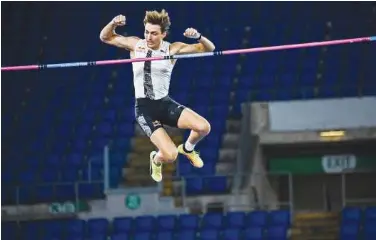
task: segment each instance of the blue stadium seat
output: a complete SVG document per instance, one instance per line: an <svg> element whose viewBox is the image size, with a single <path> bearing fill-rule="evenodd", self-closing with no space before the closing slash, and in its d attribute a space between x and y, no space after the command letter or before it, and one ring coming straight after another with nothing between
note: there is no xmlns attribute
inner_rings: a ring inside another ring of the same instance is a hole
<svg viewBox="0 0 376 240"><path fill-rule="evenodd" d="M252 211L246 216L247 220L247 224L248 226L257 227L264 227L267 225L268 213L265 211Z"/></svg>
<svg viewBox="0 0 376 240"><path fill-rule="evenodd" d="M228 105L214 105L214 107L212 109L212 115L213 117L218 119L226 117L228 114ZM228 99L225 100L227 101L222 101L221 99L221 103L222 102L228 103ZM228 96L227 98L229 98Z"/></svg>
<svg viewBox="0 0 376 240"><path fill-rule="evenodd" d="M189 195L200 194L204 190L203 179L198 177L194 178L186 178L186 193Z"/></svg>
<svg viewBox="0 0 376 240"><path fill-rule="evenodd" d="M215 240L219 238L219 232L216 230L202 230L200 233L200 239L203 240Z"/></svg>
<svg viewBox="0 0 376 240"><path fill-rule="evenodd" d="M54 237L58 238L61 237L64 226L61 221L57 220L52 220L54 221L48 221L43 223L43 228L44 233L43 234L44 236L49 238Z"/></svg>
<svg viewBox="0 0 376 240"><path fill-rule="evenodd" d="M179 216L179 228L182 230L194 230L198 228L199 224L199 219L198 215L184 214Z"/></svg>
<svg viewBox="0 0 376 240"><path fill-rule="evenodd" d="M165 231L167 232L158 232L156 236L156 240L173 240L174 238L173 232L169 232Z"/></svg>
<svg viewBox="0 0 376 240"><path fill-rule="evenodd" d="M20 233L21 234L23 239L30 239L30 237L40 237L41 224L37 221L28 221L24 222L21 222L20 225L21 230Z"/></svg>
<svg viewBox="0 0 376 240"><path fill-rule="evenodd" d="M118 149L125 150L123 149L128 149L128 148L130 144L130 140L128 138L124 137L120 137L116 139L115 144L115 148Z"/></svg>
<svg viewBox="0 0 376 240"><path fill-rule="evenodd" d="M201 229L221 229L223 225L222 218L223 220L223 218L222 214L218 213L208 213L204 215L201 222Z"/></svg>
<svg viewBox="0 0 376 240"><path fill-rule="evenodd" d="M135 219L135 227L137 231L153 231L155 227L155 218L151 216L140 216Z"/></svg>
<svg viewBox="0 0 376 240"><path fill-rule="evenodd" d="M362 211L360 208L356 207L347 207L342 210L342 223L352 223L359 224L361 220Z"/></svg>
<svg viewBox="0 0 376 240"><path fill-rule="evenodd" d="M315 72L311 72L305 71L300 77L301 84L305 87L313 87L315 84L316 78L316 74Z"/></svg>
<svg viewBox="0 0 376 240"><path fill-rule="evenodd" d="M267 231L267 239L272 240L286 240L288 239L287 234L287 228L284 226L271 226L273 227L269 227Z"/></svg>
<svg viewBox="0 0 376 240"><path fill-rule="evenodd" d="M136 233L133 237L133 239L142 240L151 240L152 238L152 237L151 233L147 232L139 232L141 233Z"/></svg>
<svg viewBox="0 0 376 240"><path fill-rule="evenodd" d="M365 217L366 221L371 221L376 220L376 207L367 207L364 212Z"/></svg>
<svg viewBox="0 0 376 240"><path fill-rule="evenodd" d="M163 216L159 216L157 217L158 229L161 231L173 231L175 229L176 225L176 217L172 215L167 215Z"/></svg>
<svg viewBox="0 0 376 240"><path fill-rule="evenodd" d="M358 238L359 234L359 225L356 223L348 223L346 224L342 224L340 230L340 239L343 240L349 240L354 239L354 240Z"/></svg>
<svg viewBox="0 0 376 240"><path fill-rule="evenodd" d="M114 233L126 233L131 231L134 226L133 227L133 223L132 218L128 217L123 217L125 218L114 218L112 225L113 225L113 229Z"/></svg>
<svg viewBox="0 0 376 240"><path fill-rule="evenodd" d="M214 161L216 162L218 158L219 152L217 148L214 148L210 146L208 147L204 147L206 148L201 149L200 153L201 157L207 161Z"/></svg>
<svg viewBox="0 0 376 240"><path fill-rule="evenodd" d="M90 199L99 198L103 198L104 193L103 192L103 184L99 183L83 183L78 185L79 193L79 197L82 199Z"/></svg>
<svg viewBox="0 0 376 240"><path fill-rule="evenodd" d="M104 218L99 218L101 219L89 219L87 222L87 231L88 235L92 237L95 236L100 236L107 235L109 226L109 224L108 220Z"/></svg>
<svg viewBox="0 0 376 240"><path fill-rule="evenodd" d="M198 90L194 96L194 105L197 106L206 106L210 105L211 98L210 93L206 92L201 92L199 88Z"/></svg>
<svg viewBox="0 0 376 240"><path fill-rule="evenodd" d="M189 176L193 174L194 174L194 169L192 165L190 163L183 160L182 161L178 161L178 172L179 176Z"/></svg>
<svg viewBox="0 0 376 240"><path fill-rule="evenodd" d="M260 240L264 239L263 236L263 229L259 227L252 227L250 228L246 228L244 232L244 239L247 240Z"/></svg>
<svg viewBox="0 0 376 240"><path fill-rule="evenodd" d="M221 135L224 133L226 125L226 121L223 119L218 119L212 118L210 122L211 124L211 131Z"/></svg>
<svg viewBox="0 0 376 240"><path fill-rule="evenodd" d="M212 78L209 78L205 79L197 79L195 82L195 87L200 90L204 90L207 91L207 90L212 88L214 84L214 82ZM208 68L203 68L206 70L208 70ZM211 73L210 70L209 73Z"/></svg>
<svg viewBox="0 0 376 240"><path fill-rule="evenodd" d="M229 212L228 214L227 212L226 218L227 226L233 228L242 228L246 226L245 220L245 212Z"/></svg>
<svg viewBox="0 0 376 240"><path fill-rule="evenodd" d="M2 233L1 231L2 237L5 237L7 239L16 239L16 237L18 233L18 227L16 222L2 222Z"/></svg>
<svg viewBox="0 0 376 240"><path fill-rule="evenodd" d="M188 102L189 98L189 94L186 92L179 92L179 93L175 95L174 93L173 95L173 99L182 104L186 104Z"/></svg>
<svg viewBox="0 0 376 240"><path fill-rule="evenodd" d="M114 234L111 236L111 240L128 240L132 239L129 235L125 233L120 233L122 234Z"/></svg>
<svg viewBox="0 0 376 240"><path fill-rule="evenodd" d="M233 228L235 229L228 228L230 229L225 229L223 232L223 238L221 239L225 240L240 239L241 239L241 231L242 230L238 229Z"/></svg>
<svg viewBox="0 0 376 240"><path fill-rule="evenodd" d="M37 180L37 176L36 173L31 170L26 170L26 171L19 173L19 180L20 184L24 185L31 184L35 184Z"/></svg>
<svg viewBox="0 0 376 240"><path fill-rule="evenodd" d="M115 121L116 119L116 111L114 109L110 109L106 111L105 111L103 116L102 116L104 121L105 120L106 120L110 122L110 123Z"/></svg>
<svg viewBox="0 0 376 240"><path fill-rule="evenodd" d="M98 181L103 180L103 168L94 165L90 168L85 168L82 172L82 180L85 181Z"/></svg>
<svg viewBox="0 0 376 240"><path fill-rule="evenodd" d="M21 186L23 187L19 187L18 197L19 201L18 204L33 204L35 199L34 190L35 190L34 187L29 187Z"/></svg>
<svg viewBox="0 0 376 240"><path fill-rule="evenodd" d="M53 202L54 200L54 193L55 195L54 187L51 185L41 185L36 188L36 198L38 202Z"/></svg>
<svg viewBox="0 0 376 240"><path fill-rule="evenodd" d="M364 239L369 240L376 239L376 219L372 219L374 220L366 220L364 224Z"/></svg>
<svg viewBox="0 0 376 240"><path fill-rule="evenodd" d="M64 169L62 172L61 177L62 175L61 180L63 182L75 182L79 180L79 171L80 170L72 168L74 169Z"/></svg>
<svg viewBox="0 0 376 240"><path fill-rule="evenodd" d="M227 190L227 177L223 176L215 176L211 177L207 177L204 179L205 183L205 190L206 188L208 192L215 193L225 193Z"/></svg>
<svg viewBox="0 0 376 240"><path fill-rule="evenodd" d="M193 107L193 110L197 113L205 118L207 118L209 115L209 108L206 106L202 106L202 103L200 102L196 102Z"/></svg>
<svg viewBox="0 0 376 240"><path fill-rule="evenodd" d="M82 159L83 159L82 155L78 153L73 153L69 155L68 154L66 161L66 162L69 166L80 167L83 163Z"/></svg>
<svg viewBox="0 0 376 240"><path fill-rule="evenodd" d="M71 200L75 199L76 194L75 193L75 185L73 184L58 184L60 185L56 185L55 189L55 193L56 197L59 201L64 201Z"/></svg>
<svg viewBox="0 0 376 240"><path fill-rule="evenodd" d="M118 131L121 136L131 136L133 133L134 129L134 125L127 123L122 123L119 127ZM134 119L129 116L126 118L130 119Z"/></svg>
<svg viewBox="0 0 376 240"><path fill-rule="evenodd" d="M85 226L86 222L84 220L80 220L76 219L75 220L71 220L66 223L65 230L65 234L71 237L82 237L85 233Z"/></svg>
<svg viewBox="0 0 376 240"><path fill-rule="evenodd" d="M219 93L221 93L229 95L229 90L231 89L232 83L232 78L227 76L222 76L215 79L215 84L219 89L218 95L223 95Z"/></svg>
<svg viewBox="0 0 376 240"><path fill-rule="evenodd" d="M212 176L215 175L216 171L215 166L216 164L213 162L209 162L210 160L208 162L207 160L202 168L194 168L189 162L190 166L188 166L188 167L192 173L196 174L196 175L204 177L208 176Z"/></svg>
<svg viewBox="0 0 376 240"><path fill-rule="evenodd" d="M290 212L287 210L277 210L275 211L271 211L269 214L270 221L269 224L271 225L278 226L289 227L290 225Z"/></svg>
<svg viewBox="0 0 376 240"><path fill-rule="evenodd" d="M108 240L107 235L94 235L96 236L92 236L85 238L88 240L107 240L107 238ZM128 238L124 238L125 240Z"/></svg>
<svg viewBox="0 0 376 240"><path fill-rule="evenodd" d="M176 239L183 240L196 240L196 231L194 230L182 230L178 232L177 233Z"/></svg>

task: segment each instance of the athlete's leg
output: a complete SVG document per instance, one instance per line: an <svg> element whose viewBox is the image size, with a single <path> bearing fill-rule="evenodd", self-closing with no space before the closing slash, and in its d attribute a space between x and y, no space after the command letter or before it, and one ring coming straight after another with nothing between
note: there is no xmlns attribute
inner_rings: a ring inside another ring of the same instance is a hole
<svg viewBox="0 0 376 240"><path fill-rule="evenodd" d="M186 143L178 146L178 152L185 155L189 159L193 166L200 168L203 167L203 162L198 153L194 149L195 145L205 136L210 132L210 125L207 120L202 117L193 111L187 108L168 97L164 101L164 109L167 110L163 118L163 123L172 126L177 127L181 129L190 129L191 131L190 135Z"/></svg>
<svg viewBox="0 0 376 240"><path fill-rule="evenodd" d="M207 135L210 133L211 127L209 122L204 118L192 110L188 108L185 108L182 112L178 121L178 127L182 129L190 129L191 131L189 136L185 145L186 150L191 151L193 150L195 145Z"/></svg>
<svg viewBox="0 0 376 240"><path fill-rule="evenodd" d="M135 110L136 118L138 123L144 132L150 139L153 144L158 148L159 152L152 151L150 154L150 168L151 176L155 181L160 182L162 179L162 163L174 161L177 157L178 153L175 145L167 134L162 125L158 120L158 116L153 112L154 109L152 105L148 105L146 106L137 106Z"/></svg>
<svg viewBox="0 0 376 240"><path fill-rule="evenodd" d="M182 129L190 129L191 131L189 136L185 143L178 146L179 153L184 154L191 162L194 167L200 168L204 165L203 161L199 155L194 149L197 143L210 133L211 127L208 121L204 118L189 108L185 108L182 112L178 121L178 127Z"/></svg>
<svg viewBox="0 0 376 240"><path fill-rule="evenodd" d="M153 144L157 147L159 151L158 152L153 159L155 163L157 163L172 162L176 160L178 153L177 149L175 145L172 140L167 133L164 128L158 128L158 129L154 131L150 138Z"/></svg>
<svg viewBox="0 0 376 240"><path fill-rule="evenodd" d="M176 160L178 153L176 146L163 128L158 128L151 134L150 138L152 142L159 150L158 152L152 151L150 155L150 173L152 178L157 182L162 181L162 163L168 162L172 162Z"/></svg>

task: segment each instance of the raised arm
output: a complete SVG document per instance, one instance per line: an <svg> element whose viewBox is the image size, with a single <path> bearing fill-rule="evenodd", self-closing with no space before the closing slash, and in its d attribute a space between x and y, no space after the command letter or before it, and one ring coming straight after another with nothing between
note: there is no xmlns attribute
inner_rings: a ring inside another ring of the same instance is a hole
<svg viewBox="0 0 376 240"><path fill-rule="evenodd" d="M171 49L171 54L178 54L193 53L206 52L210 52L215 50L215 45L207 38L201 35L197 30L192 28L188 28L184 33L184 36L190 38L195 39L199 42L195 44L188 44L180 42L176 42L172 44Z"/></svg>
<svg viewBox="0 0 376 240"><path fill-rule="evenodd" d="M121 48L124 48L130 51L134 51L135 46L137 42L140 38L132 36L128 37L125 37L116 33L115 31L116 27L125 25L125 16L121 15L118 15L109 23L104 27L100 33L100 40L105 43L114 46Z"/></svg>

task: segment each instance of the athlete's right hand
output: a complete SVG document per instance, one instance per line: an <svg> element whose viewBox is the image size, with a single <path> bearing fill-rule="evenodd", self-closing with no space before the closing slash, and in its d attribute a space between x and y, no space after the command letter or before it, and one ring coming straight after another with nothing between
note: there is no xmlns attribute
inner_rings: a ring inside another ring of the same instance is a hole
<svg viewBox="0 0 376 240"><path fill-rule="evenodd" d="M114 24L116 26L124 26L126 22L126 19L124 15L120 15L116 16L114 19L113 17L112 24Z"/></svg>

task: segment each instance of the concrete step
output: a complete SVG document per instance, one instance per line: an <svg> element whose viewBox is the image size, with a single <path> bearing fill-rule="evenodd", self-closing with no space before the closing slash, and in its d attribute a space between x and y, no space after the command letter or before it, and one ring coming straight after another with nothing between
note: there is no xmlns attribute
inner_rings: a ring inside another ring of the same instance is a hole
<svg viewBox="0 0 376 240"><path fill-rule="evenodd" d="M129 153L127 156L127 167L130 168L141 168L148 167L150 163L150 154L148 153L136 153L132 152L134 153ZM176 161L173 163L166 163L164 164L164 168L168 168L175 169L177 168L177 163Z"/></svg>
<svg viewBox="0 0 376 240"><path fill-rule="evenodd" d="M236 166L235 163L227 162L218 162L216 165L216 174L221 175L229 175L234 174L236 170L235 167Z"/></svg>
<svg viewBox="0 0 376 240"><path fill-rule="evenodd" d="M339 225L338 221L330 221L320 220L322 221L317 220L315 221L302 221L294 222L294 226L302 228L307 227L335 227Z"/></svg>
<svg viewBox="0 0 376 240"><path fill-rule="evenodd" d="M143 175L133 174L127 174L129 175L125 175L124 186L129 187L137 187L156 186L157 184L151 177L150 175L142 174Z"/></svg>
<svg viewBox="0 0 376 240"><path fill-rule="evenodd" d="M154 186L157 184L151 177L149 173L148 169L144 169L144 170L143 172L139 174L133 171L134 170L126 169L127 173L124 176L124 180L123 185L127 187L139 187L150 186ZM163 184L165 187L163 189L167 188L171 190L171 193L173 188L173 183L171 179L173 179L172 174L169 172L163 172L163 176L164 180L163 179ZM146 170L148 171L146 172L144 171Z"/></svg>
<svg viewBox="0 0 376 240"><path fill-rule="evenodd" d="M240 133L241 131L241 121L239 120L234 120L230 119L232 120L227 120L226 123L226 132L233 133Z"/></svg>
<svg viewBox="0 0 376 240"><path fill-rule="evenodd" d="M306 234L310 235L311 234L325 233L329 233L333 234L334 233L338 233L338 228L339 230L338 223L337 226L321 227L299 227L294 225L294 228L299 230L299 231L302 235L303 233Z"/></svg>
<svg viewBox="0 0 376 240"><path fill-rule="evenodd" d="M146 144L137 144L133 146L132 151L132 152L140 154L145 153L150 154L151 151L156 151L157 149L154 145L149 143L144 143Z"/></svg>
<svg viewBox="0 0 376 240"><path fill-rule="evenodd" d="M149 174L149 165L143 165L141 166L128 166L128 167L123 169L123 175L133 174L142 175ZM175 166L172 164L164 164L162 170L163 168L163 174L167 174L171 173L171 174L175 172Z"/></svg>
<svg viewBox="0 0 376 240"><path fill-rule="evenodd" d="M222 142L222 148L231 149L237 149L239 145L240 135L240 133L226 133L223 135Z"/></svg>
<svg viewBox="0 0 376 240"><path fill-rule="evenodd" d="M304 220L319 219L323 220L330 219L338 219L339 215L339 213L335 212L298 212L300 213L296 213L294 217L294 220Z"/></svg>
<svg viewBox="0 0 376 240"><path fill-rule="evenodd" d="M339 225L339 213L315 212L313 213L296 213L294 217L293 226L294 226L291 232L291 240L319 240L323 239L327 240L338 239Z"/></svg>
<svg viewBox="0 0 376 240"><path fill-rule="evenodd" d="M317 231L307 231L303 230L299 229L298 231L290 231L291 233L291 239L310 239L315 240L328 239L337 239L338 235L338 228L337 231L331 230L333 231L321 231L323 232Z"/></svg>
<svg viewBox="0 0 376 240"><path fill-rule="evenodd" d="M123 169L124 176L125 175L148 175L150 174L149 165L145 166L133 166L131 167L129 166ZM164 175L170 174L170 175L175 173L176 170L174 165L169 163L165 163L167 164L163 164L162 170Z"/></svg>
<svg viewBox="0 0 376 240"><path fill-rule="evenodd" d="M128 153L127 158L127 166L130 167L140 167L149 166L150 160L150 152L131 152L133 153Z"/></svg>
<svg viewBox="0 0 376 240"><path fill-rule="evenodd" d="M237 155L237 149L220 149L219 156L219 162L229 162L236 163Z"/></svg>

